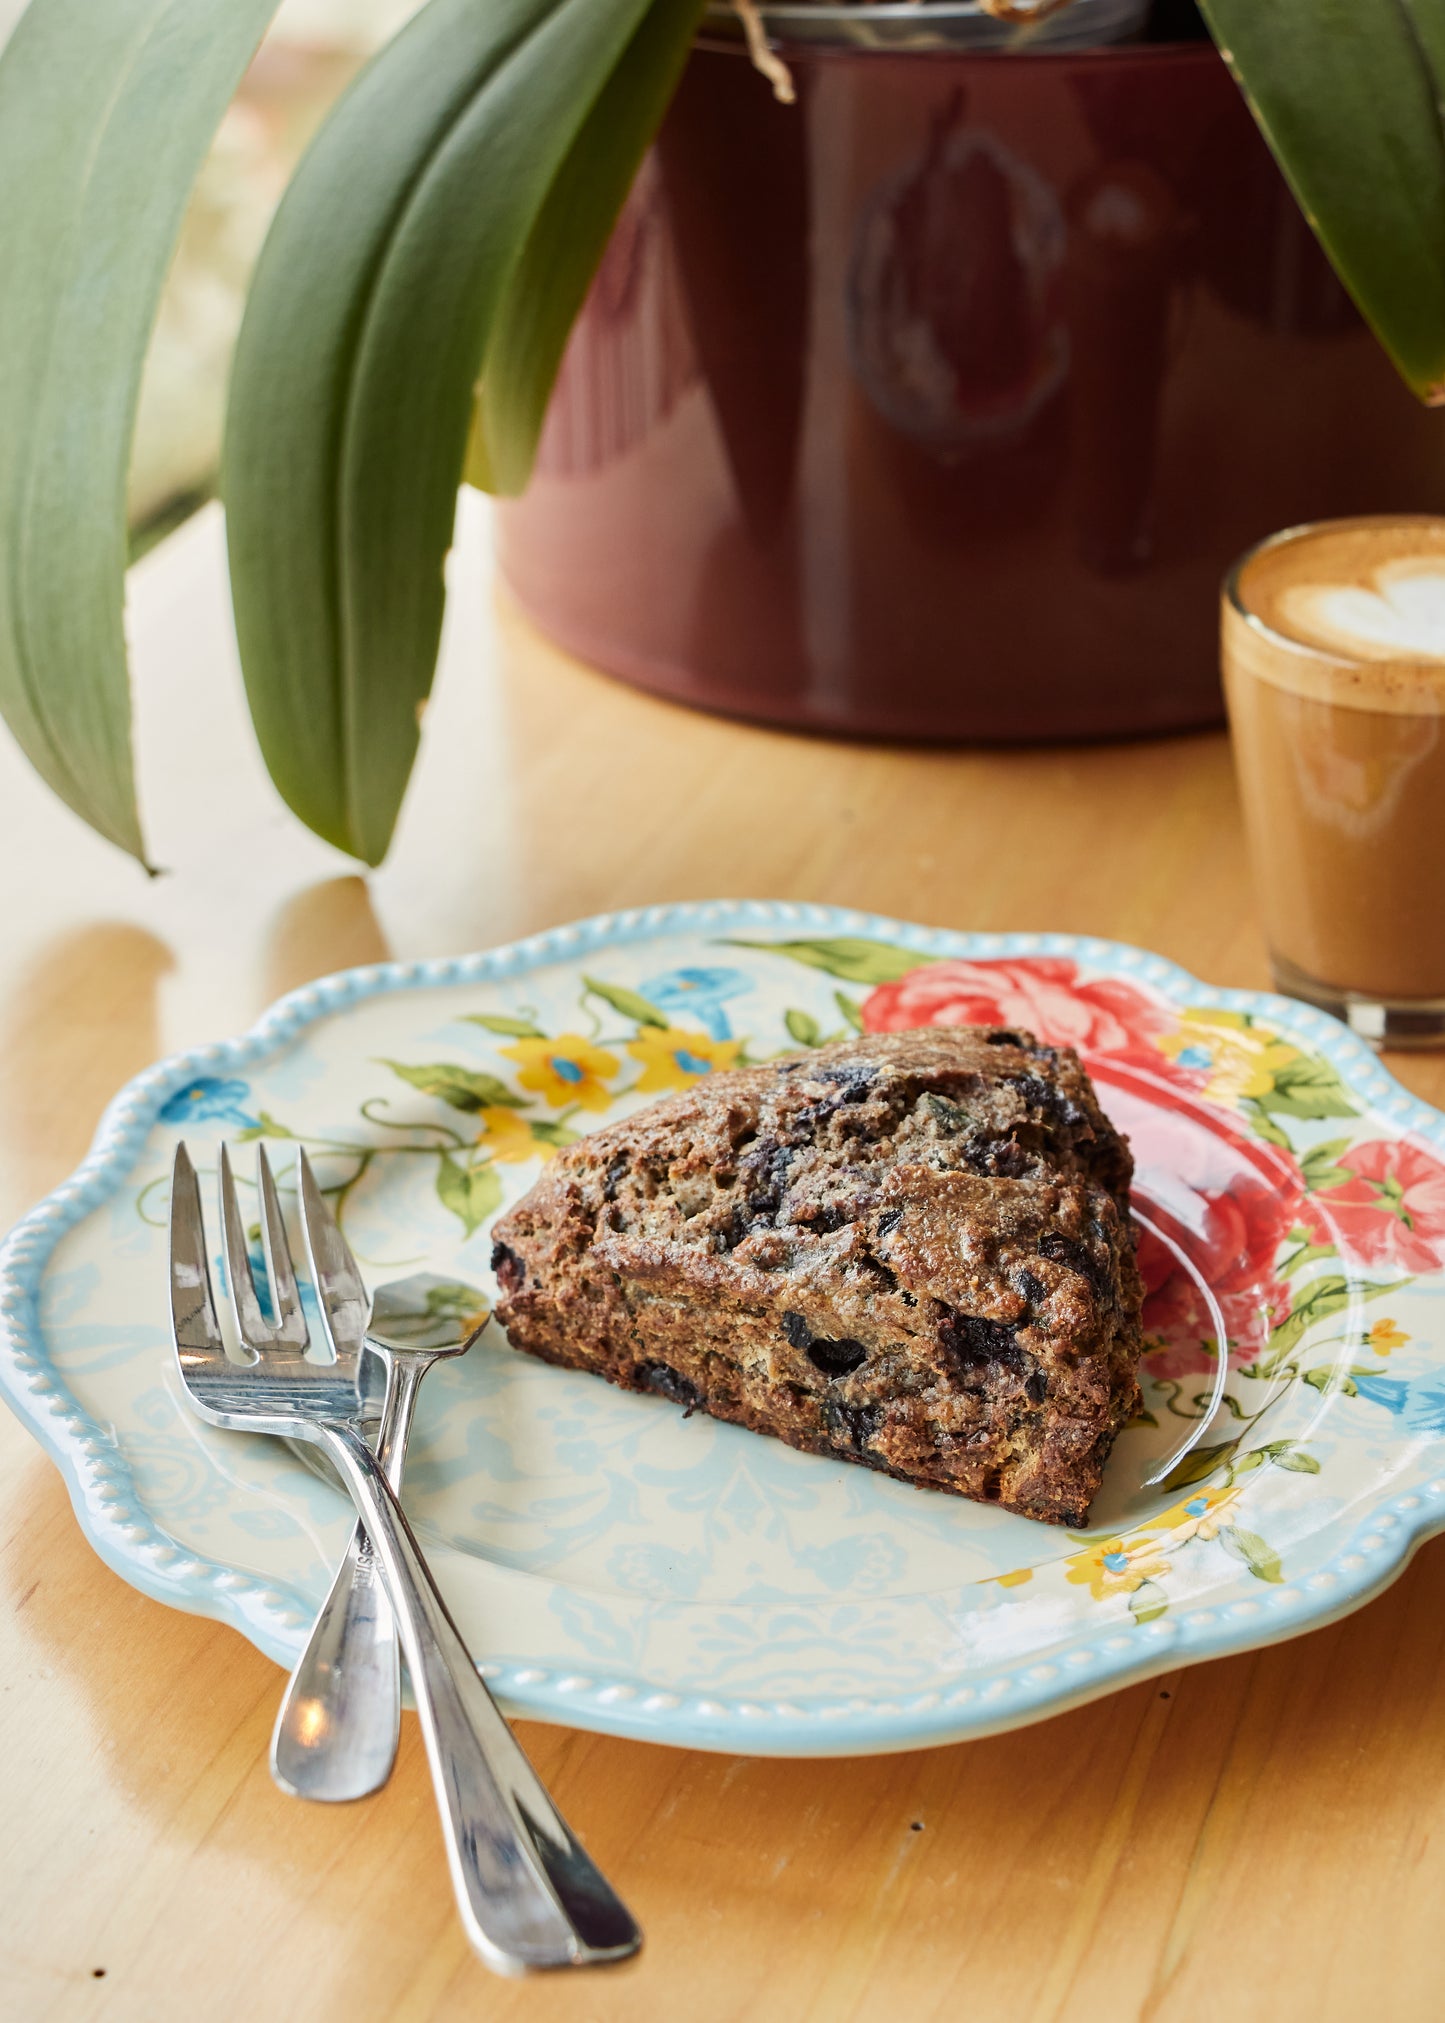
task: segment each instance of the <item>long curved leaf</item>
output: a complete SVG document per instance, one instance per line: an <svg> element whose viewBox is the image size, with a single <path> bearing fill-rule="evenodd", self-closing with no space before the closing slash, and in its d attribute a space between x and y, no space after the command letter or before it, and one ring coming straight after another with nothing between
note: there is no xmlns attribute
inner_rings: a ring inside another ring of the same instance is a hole
<svg viewBox="0 0 1445 2023"><path fill-rule="evenodd" d="M123 613L126 536L125 485L145 351L188 194L219 121L279 0L32 0L0 59L0 306L0 711L39 773L76 812L119 846L145 860L134 792Z"/></svg>
<svg viewBox="0 0 1445 2023"><path fill-rule="evenodd" d="M1200 0L1202 11L1311 224L1362 311L1412 388L1433 405L1445 398L1445 0Z"/></svg>
<svg viewBox="0 0 1445 2023"><path fill-rule="evenodd" d="M654 0L631 46L597 99L536 220L483 359L467 476L485 491L518 494L529 480L551 390L575 319L646 148L673 95L707 0Z"/></svg>
<svg viewBox="0 0 1445 2023"><path fill-rule="evenodd" d="M419 711L430 689L443 609L442 565L450 543L478 367L548 194L654 0L431 0L338 104L293 178L258 264L233 370L223 465L236 619L252 713L271 775L287 802L317 832L372 864L385 854L416 750Z"/></svg>

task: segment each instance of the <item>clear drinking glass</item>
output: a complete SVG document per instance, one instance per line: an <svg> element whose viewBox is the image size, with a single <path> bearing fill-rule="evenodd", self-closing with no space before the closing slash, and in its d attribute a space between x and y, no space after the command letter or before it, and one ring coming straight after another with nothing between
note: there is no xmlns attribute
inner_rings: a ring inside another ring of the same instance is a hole
<svg viewBox="0 0 1445 2023"><path fill-rule="evenodd" d="M1330 1011L1375 1045L1425 1047L1445 1042L1445 519L1403 515L1328 522L1286 530L1248 552L1226 578L1222 599L1222 660L1235 759L1258 900L1278 988Z"/></svg>

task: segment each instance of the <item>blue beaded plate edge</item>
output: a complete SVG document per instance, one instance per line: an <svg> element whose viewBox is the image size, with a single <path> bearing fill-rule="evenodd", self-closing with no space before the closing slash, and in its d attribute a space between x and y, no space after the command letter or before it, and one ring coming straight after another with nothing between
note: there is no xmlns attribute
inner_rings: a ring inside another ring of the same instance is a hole
<svg viewBox="0 0 1445 2023"><path fill-rule="evenodd" d="M361 967L310 984L282 998L245 1036L197 1048L152 1066L130 1082L106 1109L89 1154L75 1173L16 1225L0 1247L0 1393L60 1468L81 1526L101 1558L133 1587L159 1601L230 1624L277 1662L289 1666L298 1653L300 1596L181 1547L146 1511L116 1439L80 1406L49 1359L37 1305L46 1265L61 1236L121 1189L167 1098L198 1077L244 1070L282 1050L302 1029L363 999L391 991L489 982L594 951L676 934L752 928L873 936L928 954L980 960L1055 955L1151 985L1182 1006L1201 1003L1262 1015L1326 1056L1377 1114L1445 1148L1445 1116L1406 1091L1357 1037L1325 1013L1275 995L1208 986L1163 957L1112 941L1064 934L985 934L933 929L833 907L766 901L714 901L668 905L602 915L477 955ZM984 1736L1040 1719L1184 1664L1260 1647L1337 1619L1362 1605L1398 1577L1421 1542L1445 1529L1445 1458L1441 1476L1405 1497L1383 1498L1338 1555L1301 1587L1273 1587L1261 1599L1175 1610L1165 1619L1121 1630L1104 1624L1069 1647L1066 1664L1026 1662L981 1684L915 1695L793 1698L785 1708L744 1700L683 1695L631 1681L575 1677L520 1660L481 1667L494 1689L514 1714L679 1746L772 1755L821 1756L896 1751Z"/></svg>

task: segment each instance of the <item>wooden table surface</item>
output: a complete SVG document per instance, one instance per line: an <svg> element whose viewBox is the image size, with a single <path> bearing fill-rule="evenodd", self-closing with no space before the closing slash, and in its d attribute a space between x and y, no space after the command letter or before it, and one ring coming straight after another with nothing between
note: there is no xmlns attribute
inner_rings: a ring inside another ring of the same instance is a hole
<svg viewBox="0 0 1445 2023"><path fill-rule="evenodd" d="M522 1731L544 1777L647 1928L647 1950L624 1969L540 1982L495 1982L468 1953L455 1920L413 1716L390 1788L350 1809L304 1808L274 1790L264 1763L281 1674L232 1631L145 1600L103 1567L81 1535L57 1473L8 1414L0 1412L0 2012L22 2019L519 2019L545 2023L792 2023L879 2015L978 2023L1445 2016L1438 1937L1445 1887L1445 1548L1428 1546L1393 1590L1347 1621L1270 1650L1188 1669L1000 1739L888 1758L795 1763L684 1753L537 1725ZM207 511L137 569L132 592L143 780L154 852L171 874L152 883L49 800L8 746L0 750L0 1220L9 1223L69 1172L116 1086L160 1054L240 1030L277 994L343 964L467 950L617 905L733 894L838 902L959 928L1085 930L1149 945L1221 985L1265 983L1223 738L1031 753L933 753L829 744L711 720L633 695L546 647L492 590L483 508L464 512L445 664L422 763L391 862L368 881L293 822L267 790L246 728L226 613L219 517ZM1445 1101L1445 1058L1390 1062L1412 1089Z"/></svg>

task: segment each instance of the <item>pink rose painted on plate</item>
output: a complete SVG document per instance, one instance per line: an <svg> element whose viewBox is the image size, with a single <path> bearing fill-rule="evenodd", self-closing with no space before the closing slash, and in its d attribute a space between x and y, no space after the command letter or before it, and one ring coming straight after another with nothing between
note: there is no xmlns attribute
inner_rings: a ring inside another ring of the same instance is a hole
<svg viewBox="0 0 1445 2023"><path fill-rule="evenodd" d="M1304 1220L1318 1241L1337 1244L1343 1256L1361 1264L1413 1273L1435 1271L1445 1260L1445 1166L1421 1145L1407 1140L1389 1141L1374 1140L1354 1145L1339 1155L1336 1169L1348 1176L1338 1184L1323 1186L1309 1201Z"/></svg>
<svg viewBox="0 0 1445 2023"><path fill-rule="evenodd" d="M946 960L920 966L896 981L877 986L860 1007L864 1029L871 1032L904 1030L925 1025L983 1024L1024 1027L1046 1044L1071 1046L1083 1053L1116 1053L1135 1050L1177 1023L1177 1014L1164 1001L1121 979L1080 980L1074 960L1041 957L1001 961Z"/></svg>

